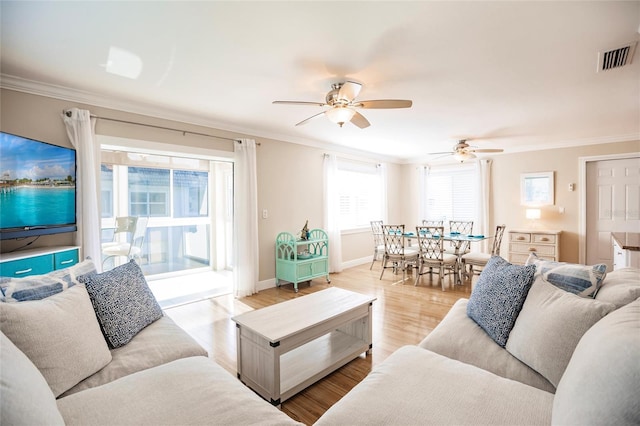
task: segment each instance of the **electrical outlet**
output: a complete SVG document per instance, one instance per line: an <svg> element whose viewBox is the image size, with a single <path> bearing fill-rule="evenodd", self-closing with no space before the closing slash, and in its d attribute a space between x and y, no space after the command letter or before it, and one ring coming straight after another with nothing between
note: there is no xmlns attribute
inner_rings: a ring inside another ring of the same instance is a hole
<svg viewBox="0 0 640 426"><path fill-rule="evenodd" d="M267 209L263 209L262 212L262 217L263 219L267 219L268 217L268 211Z"/></svg>

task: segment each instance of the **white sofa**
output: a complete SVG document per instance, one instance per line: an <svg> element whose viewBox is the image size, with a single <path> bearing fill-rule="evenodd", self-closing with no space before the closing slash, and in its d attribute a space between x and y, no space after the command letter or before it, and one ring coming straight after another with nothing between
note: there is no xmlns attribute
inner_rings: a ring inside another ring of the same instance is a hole
<svg viewBox="0 0 640 426"><path fill-rule="evenodd" d="M167 316L162 315L141 330L127 343L117 348L109 348L101 329L105 326L98 321L86 287L67 275L60 283L74 282L75 286L63 285L64 290L40 300L0 303L0 425L108 425L279 424L299 424L258 396L228 372L207 357L206 351ZM10 285L4 282L3 294L9 300L11 291L4 291ZM39 277L31 277L29 285L36 285Z"/></svg>
<svg viewBox="0 0 640 426"><path fill-rule="evenodd" d="M332 407L318 420L317 425L369 425L382 424L405 425L572 425L640 425L640 285L640 270L630 269L609 272L594 300L582 298L558 289L545 287L542 278L537 277L528 294L505 347L498 345L467 313L468 299L459 300L441 322L419 345L402 347L373 369L367 377Z"/></svg>

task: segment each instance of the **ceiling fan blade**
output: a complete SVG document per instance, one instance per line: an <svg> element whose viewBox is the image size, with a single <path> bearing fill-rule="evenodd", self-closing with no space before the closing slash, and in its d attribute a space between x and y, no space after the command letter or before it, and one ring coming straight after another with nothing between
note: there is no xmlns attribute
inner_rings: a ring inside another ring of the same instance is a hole
<svg viewBox="0 0 640 426"><path fill-rule="evenodd" d="M358 83L348 81L343 83L338 92L338 99L343 99L349 101L347 102L352 102L358 95L362 87L362 85Z"/></svg>
<svg viewBox="0 0 640 426"><path fill-rule="evenodd" d="M502 149L473 149L471 150L467 150L467 152L484 153L497 153L505 151Z"/></svg>
<svg viewBox="0 0 640 426"><path fill-rule="evenodd" d="M351 119L351 123L362 129L363 129L370 126L370 123L363 115L356 111L354 115Z"/></svg>
<svg viewBox="0 0 640 426"><path fill-rule="evenodd" d="M449 151L450 152L436 152L428 153L428 155L453 155L453 152Z"/></svg>
<svg viewBox="0 0 640 426"><path fill-rule="evenodd" d="M432 155L435 154L443 154L431 159L430 161L435 161L452 155L454 154L450 152L448 153L432 153Z"/></svg>
<svg viewBox="0 0 640 426"><path fill-rule="evenodd" d="M359 101L352 106L372 109L381 109L404 108L409 108L413 105L411 100L396 100L390 99L388 100L377 100Z"/></svg>
<svg viewBox="0 0 640 426"><path fill-rule="evenodd" d="M310 121L314 119L324 115L325 114L324 110L323 112L316 114L296 124L295 126L299 126L305 124Z"/></svg>
<svg viewBox="0 0 640 426"><path fill-rule="evenodd" d="M321 106L325 106L328 104L318 102L314 102L296 101L274 101L271 103L276 104L297 105Z"/></svg>

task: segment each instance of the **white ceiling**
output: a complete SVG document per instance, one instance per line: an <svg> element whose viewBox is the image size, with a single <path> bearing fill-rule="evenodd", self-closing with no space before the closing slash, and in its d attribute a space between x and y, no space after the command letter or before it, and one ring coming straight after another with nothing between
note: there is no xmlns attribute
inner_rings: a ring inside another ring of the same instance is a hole
<svg viewBox="0 0 640 426"><path fill-rule="evenodd" d="M287 141L323 145L332 144L401 161L425 160L430 152L449 150L458 138L471 138L479 148L503 148L508 152L553 147L640 139L640 50L630 66L596 74L597 52L639 39L640 1L606 2L431 2L334 2L330 1L246 2L1 2L1 87L55 95L62 98ZM295 128L296 123L322 110L316 106L272 105L273 100L323 101L333 82L348 80L364 83L359 99L413 99L412 109L360 110L372 124L364 130L347 123L343 129L323 118ZM136 80L105 72L110 47L127 50L140 58L142 69Z"/></svg>

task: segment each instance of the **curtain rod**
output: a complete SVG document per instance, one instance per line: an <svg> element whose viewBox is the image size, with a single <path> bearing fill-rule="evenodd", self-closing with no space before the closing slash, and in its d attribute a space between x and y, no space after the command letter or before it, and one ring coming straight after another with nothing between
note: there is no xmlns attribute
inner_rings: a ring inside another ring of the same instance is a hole
<svg viewBox="0 0 640 426"><path fill-rule="evenodd" d="M173 128L162 126L147 124L124 120L112 118L104 117L97 116L93 114L90 114L90 117L102 120L110 121L141 126L144 126L159 129L178 132L182 133L184 135L189 134L208 137L242 143L241 139L236 139L196 132ZM71 115L71 111L66 110L62 112L68 117L72 116ZM257 147L258 146L262 145L258 142L256 142Z"/></svg>

